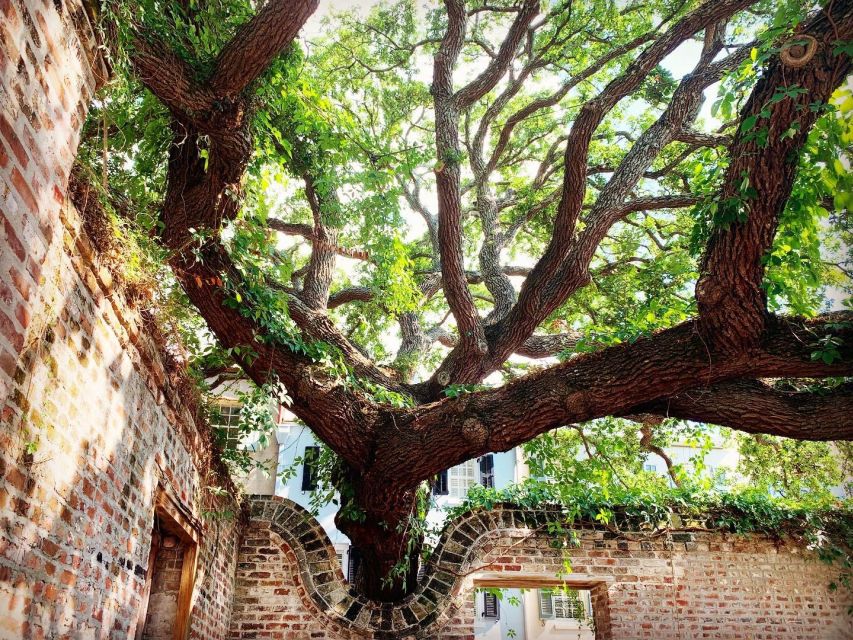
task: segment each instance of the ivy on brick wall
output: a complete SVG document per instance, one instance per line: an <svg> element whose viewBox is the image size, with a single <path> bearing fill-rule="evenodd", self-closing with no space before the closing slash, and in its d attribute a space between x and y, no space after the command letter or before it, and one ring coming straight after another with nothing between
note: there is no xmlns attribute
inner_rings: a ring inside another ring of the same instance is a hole
<svg viewBox="0 0 853 640"><path fill-rule="evenodd" d="M693 481L677 487L660 486L654 489L634 490L615 486L589 485L583 487L535 479L501 489L474 486L463 502L449 510L449 517L453 518L476 508L490 509L500 503L512 503L536 513L549 506L554 517L539 525L553 536L555 546L573 547L577 544L576 529L584 525L599 526L629 538L656 538L677 531L716 531L740 535L760 534L783 541L788 539L803 543L822 560L837 567L839 575L830 588L853 589L853 511L849 503L828 498L804 496L798 499L775 497L764 491L751 489L725 490L703 487Z"/></svg>

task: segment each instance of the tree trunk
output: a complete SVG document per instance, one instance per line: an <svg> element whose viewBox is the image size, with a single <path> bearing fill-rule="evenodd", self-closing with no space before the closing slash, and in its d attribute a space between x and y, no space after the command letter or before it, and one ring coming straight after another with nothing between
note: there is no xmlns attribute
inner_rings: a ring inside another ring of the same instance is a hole
<svg viewBox="0 0 853 640"><path fill-rule="evenodd" d="M355 587L369 598L387 602L399 601L414 590L417 584L418 562L424 534L412 526L419 516L417 489L401 489L388 480L378 485L350 470L337 484L342 497L341 508L335 516L336 527L349 537L353 547L360 553L361 562L354 579Z"/></svg>

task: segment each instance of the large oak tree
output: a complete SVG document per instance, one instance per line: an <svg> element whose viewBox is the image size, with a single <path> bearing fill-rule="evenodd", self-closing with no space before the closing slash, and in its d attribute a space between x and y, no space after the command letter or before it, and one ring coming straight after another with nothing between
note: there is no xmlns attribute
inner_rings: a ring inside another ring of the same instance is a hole
<svg viewBox="0 0 853 640"><path fill-rule="evenodd" d="M791 263L791 236L805 244L846 224L846 200L823 195L808 206L795 186L827 163L797 170L817 146L816 128L839 126L828 102L850 73L853 3L834 0L822 7L739 0L612 2L448 0L424 14L405 2L338 20L335 34L306 47L295 40L318 0L139 3L118 31L124 33L133 74L165 110L170 141L133 152L166 153L157 230L175 278L219 342L257 385L283 384L296 414L337 456L335 481L344 502L337 523L364 555L360 587L370 596L393 601L414 588L416 565L401 576L392 571L411 546L409 525L421 486L442 470L485 453L509 449L557 427L607 416L637 416L645 421L644 438L659 417L689 419L756 433L812 440L853 439L853 392L843 377L853 374L853 326L846 312L784 315L809 310L801 274ZM719 129L702 128L698 120L706 89L722 81ZM673 55L695 59L680 79L665 70ZM601 298L613 301L619 317L601 311ZM387 353L389 332L397 336L397 354Z"/></svg>

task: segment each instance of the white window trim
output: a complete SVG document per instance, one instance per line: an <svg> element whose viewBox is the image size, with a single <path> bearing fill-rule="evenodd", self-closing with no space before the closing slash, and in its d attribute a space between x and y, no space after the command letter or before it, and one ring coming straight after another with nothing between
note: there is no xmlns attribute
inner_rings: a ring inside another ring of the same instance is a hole
<svg viewBox="0 0 853 640"><path fill-rule="evenodd" d="M239 423L241 407L243 406L237 402L229 400L220 400L215 403L216 407L215 421L212 421L212 426L225 431L226 442L236 447L242 445L241 439L235 430Z"/></svg>

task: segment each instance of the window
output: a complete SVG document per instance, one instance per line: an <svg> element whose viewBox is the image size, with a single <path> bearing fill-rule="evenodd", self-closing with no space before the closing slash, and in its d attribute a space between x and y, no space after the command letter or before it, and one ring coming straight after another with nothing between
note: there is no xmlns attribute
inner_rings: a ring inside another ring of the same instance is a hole
<svg viewBox="0 0 853 640"><path fill-rule="evenodd" d="M490 592L483 592L483 610L482 617L495 619L499 619L499 602L497 594Z"/></svg>
<svg viewBox="0 0 853 640"><path fill-rule="evenodd" d="M309 446L305 448L303 459L302 491L314 491L317 487L317 465L319 461L320 447L314 446Z"/></svg>
<svg viewBox="0 0 853 640"><path fill-rule="evenodd" d="M448 472L449 471L445 470L436 475L432 491L433 495L448 495Z"/></svg>
<svg viewBox="0 0 853 640"><path fill-rule="evenodd" d="M350 584L354 584L361 564L361 556L360 552L356 547L350 546L348 555L347 580Z"/></svg>
<svg viewBox="0 0 853 640"><path fill-rule="evenodd" d="M240 404L228 403L217 404L211 414L211 422L214 426L217 437L224 447L231 449L237 448L240 443L239 425L241 408Z"/></svg>
<svg viewBox="0 0 853 640"><path fill-rule="evenodd" d="M483 456L479 459L480 475L480 483L485 487L494 488L494 457L491 453Z"/></svg>
<svg viewBox="0 0 853 640"><path fill-rule="evenodd" d="M539 589L540 619L582 619L586 617L584 605L582 600L578 591L574 590L558 590Z"/></svg>
<svg viewBox="0 0 853 640"><path fill-rule="evenodd" d="M657 472L657 468L656 464L645 464L644 466L644 470L648 472Z"/></svg>
<svg viewBox="0 0 853 640"><path fill-rule="evenodd" d="M464 498L467 494L469 488L477 483L478 472L476 460L473 459L448 470L448 493L451 497L458 498Z"/></svg>

